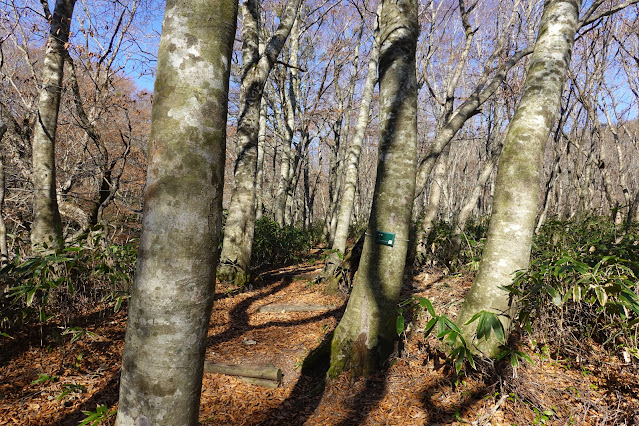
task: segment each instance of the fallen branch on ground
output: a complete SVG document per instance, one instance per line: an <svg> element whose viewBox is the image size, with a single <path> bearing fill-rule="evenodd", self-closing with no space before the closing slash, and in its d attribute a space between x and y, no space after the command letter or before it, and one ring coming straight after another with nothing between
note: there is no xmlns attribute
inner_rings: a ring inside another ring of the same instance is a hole
<svg viewBox="0 0 639 426"><path fill-rule="evenodd" d="M213 373L237 376L242 380L248 383L266 387L275 388L281 384L282 376L282 370L272 365L261 366L253 365L238 365L215 363L205 360L204 371Z"/></svg>

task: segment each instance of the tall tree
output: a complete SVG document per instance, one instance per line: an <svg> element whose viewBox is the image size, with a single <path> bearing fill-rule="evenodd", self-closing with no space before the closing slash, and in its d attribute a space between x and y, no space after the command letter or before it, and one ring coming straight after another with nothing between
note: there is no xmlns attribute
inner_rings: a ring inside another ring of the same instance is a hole
<svg viewBox="0 0 639 426"><path fill-rule="evenodd" d="M220 280L231 281L241 287L249 280L249 267L253 241L255 217L257 165L259 122L262 95L266 81L284 45L296 18L301 0L290 0L282 14L278 28L266 44L264 54L259 52L260 0L246 0L243 5L242 15L243 19L242 76L239 114L236 141L238 154L234 170L234 188L225 227L224 239L218 274Z"/></svg>
<svg viewBox="0 0 639 426"><path fill-rule="evenodd" d="M345 254L349 228L355 197L359 167L359 161L365 134L370 118L370 107L377 79L378 44L377 40L373 40L373 46L364 85L355 134L346 154L344 183L342 195L338 201L336 224L332 247L333 252L327 261L325 275L331 276L340 262L340 254Z"/></svg>
<svg viewBox="0 0 639 426"><path fill-rule="evenodd" d="M396 334L395 329L396 307L399 297L408 245L408 238L415 187L417 122L417 95L415 61L416 44L419 31L416 0L383 0L380 9L379 66L380 106L379 156L373 205L359 268L345 314L336 328L332 342L330 376L335 376L349 368L354 375L368 375L379 368L391 352ZM382 238L377 237L379 232L385 232Z"/></svg>
<svg viewBox="0 0 639 426"><path fill-rule="evenodd" d="M290 49L289 58L290 70L282 73L284 81L280 84L281 99L283 104L281 109L282 114L277 114L283 116L278 120L283 133L280 175L274 209L274 219L281 226L288 225L289 221L287 217L287 206L292 190L292 184L296 170L293 155L293 138L296 130L295 121L295 117L298 109L299 87L298 71L299 61L299 40L300 42L299 18L297 18L292 28L289 38ZM286 88L286 76L290 76L290 88Z"/></svg>
<svg viewBox="0 0 639 426"><path fill-rule="evenodd" d="M36 249L46 244L48 247L57 246L62 237L62 229L56 194L55 149L55 139L62 88L64 64L67 53L66 49L75 0L57 0L53 14L50 13L47 3L42 1L46 17L50 20L50 30L47 42L46 51L42 73L42 86L40 92L32 149L33 168L32 181L34 187L33 198L33 209L34 217L31 232L31 245Z"/></svg>
<svg viewBox="0 0 639 426"><path fill-rule="evenodd" d="M7 239L6 226L5 226L3 209L5 193L5 183L4 166L2 158L2 154L0 151L0 266L4 266L8 258ZM7 126L0 115L0 143L7 129Z"/></svg>
<svg viewBox="0 0 639 426"><path fill-rule="evenodd" d="M222 215L222 202L230 62L236 27L237 2L222 0L168 0L166 7L159 53L152 118L149 163L138 263L129 312L121 377L117 425L197 425L207 331L215 289L215 275Z"/></svg>
<svg viewBox="0 0 639 426"><path fill-rule="evenodd" d="M458 316L458 323L462 325L467 342L473 341L477 350L488 356L498 355L500 343L494 333L487 339L477 341L472 334L476 323L464 324L482 310L496 313L507 331L512 318L510 293L502 288L510 284L515 272L528 267L538 205L543 156L550 131L556 120L563 88L579 21L580 0L546 0L536 42L527 74L524 92L506 135L497 173L495 195L488 234L478 274Z"/></svg>

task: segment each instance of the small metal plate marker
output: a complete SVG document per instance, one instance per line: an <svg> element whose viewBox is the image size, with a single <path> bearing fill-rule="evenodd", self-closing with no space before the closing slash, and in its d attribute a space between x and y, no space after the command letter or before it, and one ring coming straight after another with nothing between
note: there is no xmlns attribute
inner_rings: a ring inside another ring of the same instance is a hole
<svg viewBox="0 0 639 426"><path fill-rule="evenodd" d="M395 235L396 234L382 231L376 231L375 239L375 243L388 246L393 247L395 239Z"/></svg>

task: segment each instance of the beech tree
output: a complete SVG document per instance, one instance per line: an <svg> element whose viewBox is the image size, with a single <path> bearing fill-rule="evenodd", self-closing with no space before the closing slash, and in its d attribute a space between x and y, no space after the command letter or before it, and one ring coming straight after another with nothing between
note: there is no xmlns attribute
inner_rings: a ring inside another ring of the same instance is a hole
<svg viewBox="0 0 639 426"><path fill-rule="evenodd" d="M380 112L379 156L373 205L359 268L345 313L335 331L331 346L331 366L328 374L333 377L348 369L356 376L367 375L379 369L391 352L396 334L395 327L396 309L403 277L415 186L417 121L417 94L415 60L416 45L419 32L416 0L383 0L380 7L379 50Z"/></svg>
<svg viewBox="0 0 639 426"><path fill-rule="evenodd" d="M512 307L510 295L503 287L510 284L515 272L528 267L533 233L537 214L543 155L548 137L557 117L563 87L579 22L580 0L547 0L544 5L544 9L524 88L524 92L508 130L499 163L491 218L486 242L477 276L465 300L458 317L458 323L462 326L467 342L473 342L477 351L492 357L498 355L500 343L495 334L478 342L473 335L476 323L466 324L477 312L488 311L498 315L505 330L509 329L512 316Z"/></svg>
<svg viewBox="0 0 639 426"><path fill-rule="evenodd" d="M0 151L0 266L4 266L8 258L7 238L6 227L4 220L3 210L5 194L5 181L4 166L2 158L2 154ZM0 143L7 129L7 126L0 115Z"/></svg>
<svg viewBox="0 0 639 426"><path fill-rule="evenodd" d="M349 228L355 199L359 167L359 161L365 134L370 118L370 107L377 79L378 41L373 39L373 47L367 70L354 137L351 142L346 153L345 164L344 182L341 196L337 204L336 224L332 247L333 252L327 261L324 274L328 277L333 274L340 262L340 255L345 254Z"/></svg>
<svg viewBox="0 0 639 426"><path fill-rule="evenodd" d="M117 425L197 425L207 331L215 291L215 271L218 258L218 241L221 228L227 109L230 63L236 26L237 3L221 0L168 1L166 6L159 52L152 117L149 162L138 264L130 302L121 377Z"/></svg>
<svg viewBox="0 0 639 426"><path fill-rule="evenodd" d="M67 53L66 49L75 0L57 0L53 14L50 13L46 2L42 2L47 17L50 21L50 29L42 74L42 87L40 91L32 149L33 166L32 181L34 187L33 204L34 217L31 232L31 240L34 250L46 244L49 247L57 246L62 237L62 225L57 202L56 189L55 140L62 87L64 64Z"/></svg>
<svg viewBox="0 0 639 426"><path fill-rule="evenodd" d="M242 286L248 282L250 260L253 242L255 215L259 121L262 95L266 81L287 39L297 15L301 0L290 0L283 11L278 28L267 43L263 53L259 52L260 10L260 0L245 0L242 10L243 22L242 37L243 35L240 104L236 141L238 153L234 170L234 185L225 230L220 263L217 276L222 280L235 282L237 286Z"/></svg>

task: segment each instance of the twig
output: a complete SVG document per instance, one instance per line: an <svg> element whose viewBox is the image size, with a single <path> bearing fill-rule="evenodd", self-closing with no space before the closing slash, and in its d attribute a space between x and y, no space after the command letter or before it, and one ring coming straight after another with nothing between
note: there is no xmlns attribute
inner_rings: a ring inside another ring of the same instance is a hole
<svg viewBox="0 0 639 426"><path fill-rule="evenodd" d="M508 395L507 394L503 394L499 400L492 408L489 412L479 417L476 421L472 422L471 423L472 426L480 426L486 423L493 416L494 416L497 411L500 407L505 401L508 397Z"/></svg>

